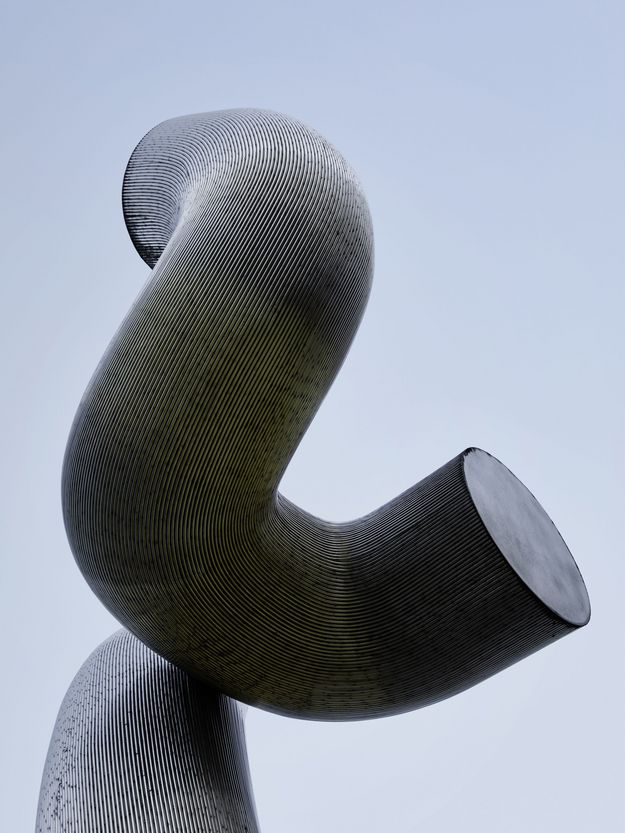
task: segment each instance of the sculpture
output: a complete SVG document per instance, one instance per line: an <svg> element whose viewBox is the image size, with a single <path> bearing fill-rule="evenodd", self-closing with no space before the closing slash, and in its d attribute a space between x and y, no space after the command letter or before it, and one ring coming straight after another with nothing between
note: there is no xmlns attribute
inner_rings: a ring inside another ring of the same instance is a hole
<svg viewBox="0 0 625 833"><path fill-rule="evenodd" d="M174 831L217 831L225 833L255 833L258 829L247 761L243 722L243 706L201 685L151 651L126 630L116 632L93 652L76 676L60 708L43 775L36 830L84 833L169 830Z"/></svg>
<svg viewBox="0 0 625 833"><path fill-rule="evenodd" d="M63 476L63 511L68 535L78 566L102 602L141 642L182 670L158 671L169 679L184 673L228 697L288 715L330 720L387 715L429 704L463 690L589 621L590 607L581 575L561 537L534 497L503 465L479 449L469 449L376 512L344 525L316 519L277 493L280 478L344 358L364 310L372 274L373 242L369 210L357 179L341 156L318 134L289 117L261 110L235 110L170 119L149 132L132 154L123 184L124 216L136 249L154 270L94 374L77 413L67 447ZM211 830L240 831L254 823L245 773L238 782L244 816L202 822ZM60 811L47 787L37 823L42 831ZM53 740L43 782L65 781ZM231 762L237 772L247 773L239 728ZM63 831L88 829L64 803ZM110 642L128 648L149 656L129 634ZM149 824L136 802L134 823ZM162 660L143 660L142 666L166 668ZM96 829L126 830L107 820ZM144 729L147 739L159 730L153 722ZM178 801L185 790L168 784ZM189 819L185 830L201 829Z"/></svg>

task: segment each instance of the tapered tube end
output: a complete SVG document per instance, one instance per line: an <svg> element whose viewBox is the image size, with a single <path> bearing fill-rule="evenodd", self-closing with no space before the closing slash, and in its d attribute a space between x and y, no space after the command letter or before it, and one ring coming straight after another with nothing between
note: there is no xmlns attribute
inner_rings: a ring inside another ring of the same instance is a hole
<svg viewBox="0 0 625 833"><path fill-rule="evenodd" d="M465 452L463 461L466 484L477 511L494 543L508 563L524 583L544 605L570 625L580 627L588 623L590 616L590 602L582 576L566 544L548 515L530 491L498 460L480 449L472 448Z"/></svg>
<svg viewBox="0 0 625 833"><path fill-rule="evenodd" d="M128 632L121 629L98 647L79 670L61 706L49 748L42 779L35 833L133 833L140 831L174 831L178 833L259 833L250 781L242 711L238 703L200 684L149 650Z"/></svg>

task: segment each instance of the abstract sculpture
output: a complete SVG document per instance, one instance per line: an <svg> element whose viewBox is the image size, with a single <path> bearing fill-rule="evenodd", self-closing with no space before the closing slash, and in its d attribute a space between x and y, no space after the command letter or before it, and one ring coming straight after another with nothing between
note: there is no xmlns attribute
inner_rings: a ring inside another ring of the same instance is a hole
<svg viewBox="0 0 625 833"><path fill-rule="evenodd" d="M254 833L258 829L250 784L244 736L242 707L234 701L209 690L156 655L123 629L106 640L83 665L65 698L57 720L44 773L40 796L37 831L74 831L78 833L176 831L220 831Z"/></svg>
<svg viewBox="0 0 625 833"><path fill-rule="evenodd" d="M183 830L240 831L256 829L239 708L229 697L291 716L339 720L387 715L430 704L474 684L589 621L590 606L582 578L562 538L531 493L498 460L470 448L382 508L354 522L336 524L316 519L276 491L284 470L343 361L364 310L372 274L373 242L369 209L356 177L337 151L318 134L291 118L261 110L234 110L172 119L150 131L133 152L124 178L123 209L130 237L153 273L109 347L81 402L69 439L63 471L63 507L67 532L78 565L97 596L131 633L116 634L95 652L73 683L61 709L44 773L37 829L69 831Z"/></svg>

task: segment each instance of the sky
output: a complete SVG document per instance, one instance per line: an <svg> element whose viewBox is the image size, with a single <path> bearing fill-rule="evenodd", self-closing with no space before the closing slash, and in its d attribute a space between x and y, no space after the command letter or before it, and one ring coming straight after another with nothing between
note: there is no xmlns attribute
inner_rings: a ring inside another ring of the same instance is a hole
<svg viewBox="0 0 625 833"><path fill-rule="evenodd" d="M371 299L350 354L284 477L280 490L310 512L340 522L373 510L471 445L482 447L503 461L537 496L567 541L586 581L594 613L590 625L455 698L399 717L339 725L291 720L250 708L247 718L248 745L260 824L264 833L391 833L617 831L625 820L622 792L625 680L622 657L624 452L623 309L625 6L619 2L367 2L139 2L6 2L0 15L0 48L3 124L0 368L3 394L0 415L1 490L0 629L4 659L0 769L4 830L32 831L43 764L59 705L80 664L118 625L88 588L73 560L62 526L59 471L69 428L80 397L104 350L149 273L125 231L120 202L123 171L133 147L150 128L169 117L232 107L265 107L295 116L323 133L355 167L369 199L376 241L376 268Z"/></svg>

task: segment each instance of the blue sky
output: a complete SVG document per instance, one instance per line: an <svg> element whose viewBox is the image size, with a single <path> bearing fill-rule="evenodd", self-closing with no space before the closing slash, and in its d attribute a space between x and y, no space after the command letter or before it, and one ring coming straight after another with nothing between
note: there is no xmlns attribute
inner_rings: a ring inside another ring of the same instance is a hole
<svg viewBox="0 0 625 833"><path fill-rule="evenodd" d="M4 723L1 764L6 830L32 830L44 757L58 707L73 676L92 649L118 627L81 579L64 536L59 498L61 458L74 411L97 362L148 273L125 232L119 199L124 166L137 140L160 120L187 113L241 106L267 107L296 116L325 134L356 168L368 196L376 238L376 273L369 307L346 363L285 476L285 495L321 516L341 521L375 508L470 445L480 445L506 463L540 499L568 543L586 580L594 611L590 626L453 700L402 717L345 725L305 723L250 710L247 719L249 749L261 827L266 832L444 833L459 828L489 833L613 831L624 821L620 787L624 744L621 594L625 575L621 529L624 493L623 286L625 7L619 2L424 2L204 3L12 3L2 11L3 158L2 251L3 322L0 334L4 407L2 411L2 626L5 672L0 701Z"/></svg>

